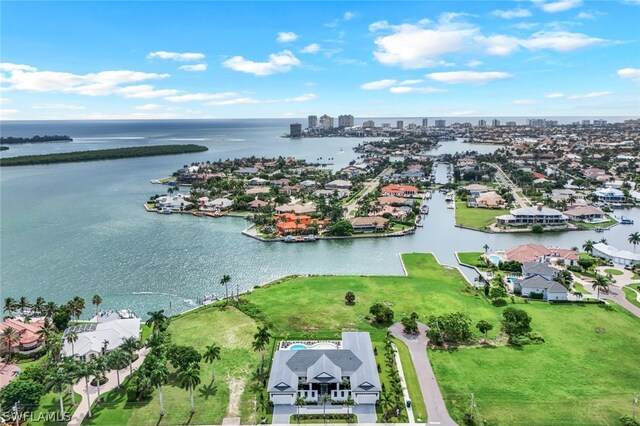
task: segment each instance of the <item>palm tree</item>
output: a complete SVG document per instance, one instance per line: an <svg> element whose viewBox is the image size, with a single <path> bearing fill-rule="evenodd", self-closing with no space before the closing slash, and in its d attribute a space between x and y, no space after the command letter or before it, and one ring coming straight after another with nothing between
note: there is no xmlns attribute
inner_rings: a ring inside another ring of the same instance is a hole
<svg viewBox="0 0 640 426"><path fill-rule="evenodd" d="M349 395L343 402L343 403L347 408L347 415L351 414L349 412L350 408L349 407L357 405L356 401Z"/></svg>
<svg viewBox="0 0 640 426"><path fill-rule="evenodd" d="M228 297L228 284L231 280L231 278L230 276L225 274L226 275L223 275L219 283L225 286L225 301Z"/></svg>
<svg viewBox="0 0 640 426"><path fill-rule="evenodd" d="M203 360L206 362L211 364L211 382L215 381L214 380L214 360L220 360L220 347L214 343L210 345L206 346L205 351L203 355Z"/></svg>
<svg viewBox="0 0 640 426"><path fill-rule="evenodd" d="M297 396L297 397L295 400L294 404L297 408L297 415L298 425L300 422L300 407L307 405L307 404L306 400L302 397L301 396Z"/></svg>
<svg viewBox="0 0 640 426"><path fill-rule="evenodd" d="M155 363L150 366L151 370L150 378L153 385L157 387L159 392L160 414L161 417L164 416L164 406L162 390L162 385L166 383L168 378L168 371L166 365L166 361L161 359Z"/></svg>
<svg viewBox="0 0 640 426"><path fill-rule="evenodd" d="M5 327L0 334L0 344L4 351L8 352L12 352L12 347L20 343L20 336L19 331L11 327Z"/></svg>
<svg viewBox="0 0 640 426"><path fill-rule="evenodd" d="M120 347L120 349L126 354L127 354L130 373L131 376L133 373L132 368L132 364L134 353L139 349L140 345L139 341L134 337L131 337L124 339Z"/></svg>
<svg viewBox="0 0 640 426"><path fill-rule="evenodd" d="M103 355L93 359L92 361L94 370L94 376L96 383L97 390L97 394L96 403L99 403L101 399L101 386L100 388L101 381L105 379L105 374L108 369L107 360L106 356Z"/></svg>
<svg viewBox="0 0 640 426"><path fill-rule="evenodd" d="M156 334L160 331L161 327L169 320L164 313L164 309L159 311L154 311L148 312L149 318L146 322L146 325L153 328L153 333Z"/></svg>
<svg viewBox="0 0 640 426"><path fill-rule="evenodd" d="M488 244L485 244L483 247L483 248L485 252L485 254L487 253L490 247L489 248Z"/></svg>
<svg viewBox="0 0 640 426"><path fill-rule="evenodd" d="M567 200L570 204L571 208L576 199L576 198L574 194L570 194L567 199Z"/></svg>
<svg viewBox="0 0 640 426"><path fill-rule="evenodd" d="M85 388L87 397L88 413L88 417L90 418L92 417L90 396L89 391L89 379L94 373L94 368L93 363L89 362L83 362L78 364L78 376L85 379Z"/></svg>
<svg viewBox="0 0 640 426"><path fill-rule="evenodd" d="M58 391L59 396L60 410L61 415L65 414L64 405L64 386L68 380L67 375L67 371L60 365L58 365L53 368L49 368L46 372L45 379L45 389L50 391L54 389Z"/></svg>
<svg viewBox="0 0 640 426"><path fill-rule="evenodd" d="M602 275L598 274L596 274L592 287L595 290L597 290L597 300L600 300L599 296L601 289L604 293L608 292L609 287L609 283L606 277Z"/></svg>
<svg viewBox="0 0 640 426"><path fill-rule="evenodd" d="M56 362L60 360L63 347L62 341L57 334L53 333L48 338L45 344L47 348L49 357Z"/></svg>
<svg viewBox="0 0 640 426"><path fill-rule="evenodd" d="M628 242L634 245L634 252L635 254L637 244L640 244L640 232L634 232L629 235Z"/></svg>
<svg viewBox="0 0 640 426"><path fill-rule="evenodd" d="M72 348L72 357L75 357L75 353L74 344L78 339L78 335L76 331L74 330L69 330L66 334L66 339L65 339L67 343L71 344Z"/></svg>
<svg viewBox="0 0 640 426"><path fill-rule="evenodd" d="M609 244L608 243L606 238L601 238L603 239L599 240L599 243L605 244Z"/></svg>
<svg viewBox="0 0 640 426"><path fill-rule="evenodd" d="M188 368L184 370L179 372L178 376L180 383L180 387L184 389L188 389L191 406L191 414L195 413L195 408L193 394L193 389L201 383L200 374L200 369L199 364L191 364Z"/></svg>
<svg viewBox="0 0 640 426"><path fill-rule="evenodd" d="M99 307L102 303L102 299L100 295L99 294L95 294L92 298L92 303L96 308L96 320L99 321L98 317L98 313Z"/></svg>
<svg viewBox="0 0 640 426"><path fill-rule="evenodd" d="M130 359L128 355L123 349L119 348L111 352L107 356L107 364L110 369L116 371L117 379L117 388L120 389L120 380L119 371L126 366L129 360Z"/></svg>
<svg viewBox="0 0 640 426"><path fill-rule="evenodd" d="M395 405L394 401L391 395L387 392L384 392L380 394L379 403L381 407L385 412L393 408Z"/></svg>
<svg viewBox="0 0 640 426"><path fill-rule="evenodd" d="M85 307L85 303L84 299L77 296L67 303L67 307L71 316L76 317L76 320L80 320L79 319Z"/></svg>
<svg viewBox="0 0 640 426"><path fill-rule="evenodd" d="M261 361L259 374L262 376L263 369L264 363L264 351L268 344L271 337L267 326L262 326L264 327L259 327L257 332L254 336L254 341L252 345L254 351L261 351Z"/></svg>
<svg viewBox="0 0 640 426"><path fill-rule="evenodd" d="M14 298L8 297L4 299L4 312L8 314L9 318L13 316L13 312L16 308L17 303Z"/></svg>
<svg viewBox="0 0 640 426"><path fill-rule="evenodd" d="M56 303L51 301L45 304L43 309L43 313L44 313L46 317L52 317L58 308Z"/></svg>
<svg viewBox="0 0 640 426"><path fill-rule="evenodd" d="M20 310L21 314L24 314L24 311L25 309L30 307L31 306L29 302L28 303L28 298L24 296L21 296L17 303L17 307L21 309Z"/></svg>
<svg viewBox="0 0 640 426"><path fill-rule="evenodd" d="M332 401L328 393L324 393L321 397L319 401L323 406L323 415L324 421L326 424L326 405Z"/></svg>
<svg viewBox="0 0 640 426"><path fill-rule="evenodd" d="M65 384L69 387L73 406L77 405L76 404L75 397L75 393L73 390L73 386L81 376L79 376L80 369L79 362L72 358L64 358L62 361L62 366L66 373L65 380L66 378Z"/></svg>
<svg viewBox="0 0 640 426"><path fill-rule="evenodd" d="M46 303L44 298L39 296L40 297L37 297L35 302L32 307L33 307L34 311L41 315L43 312L43 311L45 304Z"/></svg>
<svg viewBox="0 0 640 426"><path fill-rule="evenodd" d="M594 246L595 242L591 240L586 240L582 247L586 252L587 252L591 254Z"/></svg>

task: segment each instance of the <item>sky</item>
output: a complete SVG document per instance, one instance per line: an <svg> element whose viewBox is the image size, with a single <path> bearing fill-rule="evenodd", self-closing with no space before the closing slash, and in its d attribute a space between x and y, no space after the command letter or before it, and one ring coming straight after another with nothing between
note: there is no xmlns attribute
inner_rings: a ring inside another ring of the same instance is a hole
<svg viewBox="0 0 640 426"><path fill-rule="evenodd" d="M2 1L0 16L0 119L57 119L268 118L350 114L359 117L480 116L640 116L640 0L521 0L517 1L324 2L180 2L124 1L102 2Z"/></svg>

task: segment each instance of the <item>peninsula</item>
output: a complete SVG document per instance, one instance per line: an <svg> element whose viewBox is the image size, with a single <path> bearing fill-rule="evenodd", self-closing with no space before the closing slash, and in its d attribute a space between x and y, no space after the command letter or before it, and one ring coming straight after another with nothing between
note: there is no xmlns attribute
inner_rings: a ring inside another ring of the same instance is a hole
<svg viewBox="0 0 640 426"><path fill-rule="evenodd" d="M70 136L66 135L45 135L41 136L37 135L29 138L21 137L0 137L0 143L5 144L20 144L33 143L56 142L69 142L74 140Z"/></svg>
<svg viewBox="0 0 640 426"><path fill-rule="evenodd" d="M34 165L75 162L80 162L106 160L151 156L168 155L208 151L207 147L193 144L179 145L175 144L173 145L165 145L143 146L111 149L62 153L37 155L21 156L0 159L0 166L11 166Z"/></svg>

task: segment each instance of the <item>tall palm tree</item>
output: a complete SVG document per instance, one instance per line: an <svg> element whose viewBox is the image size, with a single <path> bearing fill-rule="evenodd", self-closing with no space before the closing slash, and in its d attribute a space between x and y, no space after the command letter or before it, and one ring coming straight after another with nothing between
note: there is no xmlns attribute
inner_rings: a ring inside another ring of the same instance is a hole
<svg viewBox="0 0 640 426"><path fill-rule="evenodd" d="M24 314L24 311L25 309L30 307L31 306L29 302L27 297L23 296L21 296L17 303L17 306L20 310L21 314Z"/></svg>
<svg viewBox="0 0 640 426"><path fill-rule="evenodd" d="M11 327L5 327L0 334L0 344L2 348L2 352L12 352L12 347L20 343L20 336L19 331Z"/></svg>
<svg viewBox="0 0 640 426"><path fill-rule="evenodd" d="M127 354L130 373L131 376L133 374L132 367L133 358L136 351L140 348L140 344L135 337L130 337L125 339L124 339L120 347L120 349L124 351Z"/></svg>
<svg viewBox="0 0 640 426"><path fill-rule="evenodd" d="M66 373L65 380L66 378L65 384L69 387L73 406L77 405L76 404L75 397L75 393L73 390L73 386L78 380L81 376L79 375L80 371L79 361L72 358L64 358L62 361L62 366Z"/></svg>
<svg viewBox="0 0 640 426"><path fill-rule="evenodd" d="M606 244L608 244L608 242L606 238L603 238L599 240L599 243Z"/></svg>
<svg viewBox="0 0 640 426"><path fill-rule="evenodd" d="M593 247L595 243L595 242L591 240L587 240L582 246L583 250L584 250L589 253L592 253Z"/></svg>
<svg viewBox="0 0 640 426"><path fill-rule="evenodd" d="M349 395L343 402L343 403L347 408L347 415L351 414L349 413L350 407L357 405L356 401Z"/></svg>
<svg viewBox="0 0 640 426"><path fill-rule="evenodd" d="M8 297L4 299L4 312L8 314L9 318L13 316L13 312L16 308L17 303L16 300L10 297Z"/></svg>
<svg viewBox="0 0 640 426"><path fill-rule="evenodd" d="M324 423L326 423L326 406L327 404L332 402L332 401L328 393L324 393L321 397L319 401L319 402L323 407L323 415Z"/></svg>
<svg viewBox="0 0 640 426"><path fill-rule="evenodd" d="M78 333L74 330L69 330L66 334L66 339L65 339L67 343L71 344L72 348L72 357L75 357L75 350L74 345L76 341L77 343L78 337Z"/></svg>
<svg viewBox="0 0 640 426"><path fill-rule="evenodd" d="M46 302L44 298L39 296L40 297L37 297L35 302L32 307L33 307L34 311L38 313L40 315L42 315L44 307Z"/></svg>
<svg viewBox="0 0 640 426"><path fill-rule="evenodd" d="M570 194L567 199L571 207L576 200L576 198L574 194Z"/></svg>
<svg viewBox="0 0 640 426"><path fill-rule="evenodd" d="M93 359L91 362L92 364L93 362L94 376L96 383L97 391L97 395L96 402L99 403L101 399L101 381L105 380L105 375L108 370L107 358L103 355Z"/></svg>
<svg viewBox="0 0 640 426"><path fill-rule="evenodd" d="M386 412L393 408L395 405L393 398L389 393L390 392L382 392L379 399L379 403L382 409Z"/></svg>
<svg viewBox="0 0 640 426"><path fill-rule="evenodd" d="M599 296L601 289L604 293L608 292L609 287L609 283L606 277L602 275L598 274L596 274L592 287L595 290L597 290L597 300L600 300Z"/></svg>
<svg viewBox="0 0 640 426"><path fill-rule="evenodd" d="M490 247L489 248L488 244L485 244L483 247L483 248L485 252L485 254L487 253Z"/></svg>
<svg viewBox="0 0 640 426"><path fill-rule="evenodd" d="M634 232L629 235L628 242L634 245L634 252L635 254L637 244L640 244L640 232Z"/></svg>
<svg viewBox="0 0 640 426"><path fill-rule="evenodd" d="M99 294L95 294L92 298L92 303L96 308L96 320L99 321L98 317L98 313L99 307L102 303L102 299L100 295Z"/></svg>
<svg viewBox="0 0 640 426"><path fill-rule="evenodd" d="M214 361L220 359L220 347L214 343L210 345L206 346L205 351L203 355L203 360L206 362L211 364L211 381L214 382Z"/></svg>
<svg viewBox="0 0 640 426"><path fill-rule="evenodd" d="M151 370L150 378L153 385L157 387L159 392L160 416L164 416L164 404L162 390L162 385L166 383L168 379L168 372L166 364L166 361L161 359L154 363L150 366Z"/></svg>
<svg viewBox="0 0 640 426"><path fill-rule="evenodd" d="M85 307L85 302L83 298L77 296L67 303L67 308L71 316L76 318L78 321Z"/></svg>
<svg viewBox="0 0 640 426"><path fill-rule="evenodd" d="M58 365L48 369L47 368L45 378L45 389L50 390L57 390L59 395L60 411L61 415L65 414L64 405L64 387L68 379L66 370L62 366Z"/></svg>
<svg viewBox="0 0 640 426"><path fill-rule="evenodd" d="M269 342L271 336L267 326L258 327L258 331L254 334L254 340L252 344L253 350L261 352L261 361L259 373L261 377L262 376L264 364L264 352Z"/></svg>
<svg viewBox="0 0 640 426"><path fill-rule="evenodd" d="M195 407L194 403L193 392L194 388L198 386L201 382L200 375L200 369L199 364L192 364L186 369L179 372L178 376L180 383L180 387L189 390L189 395L191 406L191 414L195 413Z"/></svg>
<svg viewBox="0 0 640 426"><path fill-rule="evenodd" d="M156 334L160 331L161 327L169 320L164 313L164 310L160 310L158 311L154 311L148 312L149 318L146 322L146 325L153 328L153 333Z"/></svg>
<svg viewBox="0 0 640 426"><path fill-rule="evenodd" d="M55 302L51 301L45 304L43 309L43 313L44 313L46 317L53 317L53 316L58 308L57 304Z"/></svg>
<svg viewBox="0 0 640 426"><path fill-rule="evenodd" d="M78 376L85 379L85 389L87 397L88 417L91 418L92 416L91 407L91 403L89 391L89 379L94 373L94 367L93 363L89 362L82 362L78 364Z"/></svg>
<svg viewBox="0 0 640 426"><path fill-rule="evenodd" d="M302 397L301 396L297 396L295 400L294 404L297 408L297 415L298 425L300 422L300 407L307 405L307 404L306 400Z"/></svg>
<svg viewBox="0 0 640 426"><path fill-rule="evenodd" d="M123 349L119 348L110 352L107 356L107 364L110 369L116 371L117 381L117 388L120 389L120 377L119 372L122 368L126 367L129 360L130 359L128 355Z"/></svg>
<svg viewBox="0 0 640 426"><path fill-rule="evenodd" d="M46 339L45 345L48 351L48 355L52 360L56 362L60 360L63 347L63 343L58 334L54 333Z"/></svg>
<svg viewBox="0 0 640 426"><path fill-rule="evenodd" d="M223 275L219 283L225 286L225 301L228 297L228 284L231 280L231 278L230 276L225 274L226 275Z"/></svg>

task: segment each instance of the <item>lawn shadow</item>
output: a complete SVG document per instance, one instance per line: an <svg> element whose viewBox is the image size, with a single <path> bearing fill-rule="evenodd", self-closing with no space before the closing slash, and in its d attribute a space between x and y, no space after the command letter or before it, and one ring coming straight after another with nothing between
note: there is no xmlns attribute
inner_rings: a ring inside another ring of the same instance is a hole
<svg viewBox="0 0 640 426"><path fill-rule="evenodd" d="M212 382L208 384L199 388L199 395L205 399L206 401L210 396L214 396L217 392L217 385Z"/></svg>
<svg viewBox="0 0 640 426"><path fill-rule="evenodd" d="M186 422L182 423L182 425L190 425L193 417L194 413L190 413L189 417Z"/></svg>

